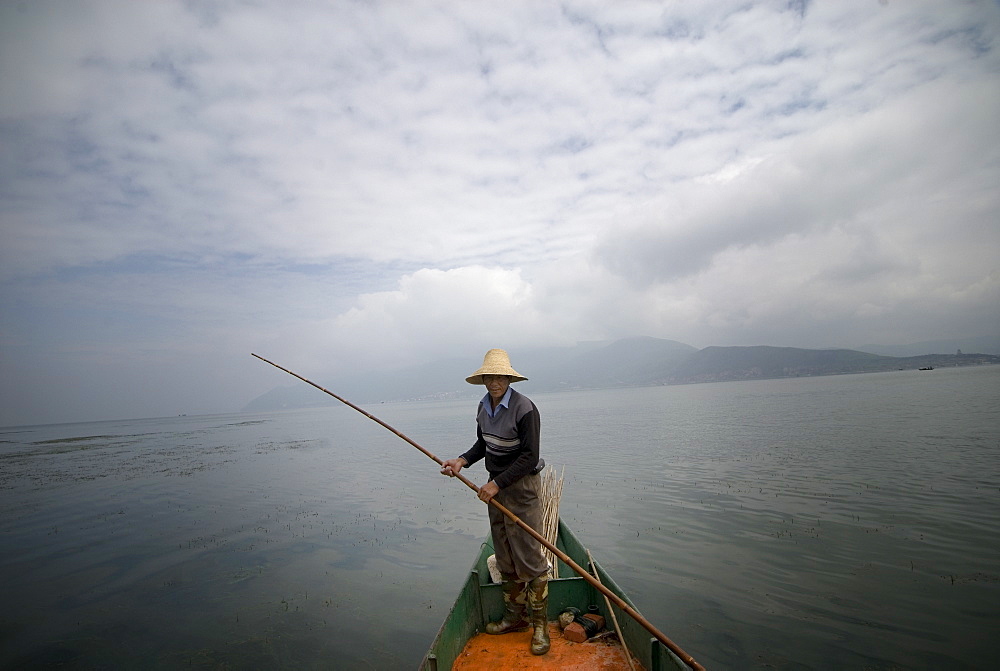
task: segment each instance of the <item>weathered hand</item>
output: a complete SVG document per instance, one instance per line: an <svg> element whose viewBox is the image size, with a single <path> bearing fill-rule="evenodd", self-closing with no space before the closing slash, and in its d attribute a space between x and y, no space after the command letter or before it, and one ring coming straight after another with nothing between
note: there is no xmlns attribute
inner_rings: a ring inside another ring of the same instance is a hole
<svg viewBox="0 0 1000 671"><path fill-rule="evenodd" d="M492 481L490 481L480 488L478 498L487 504L499 491L499 487Z"/></svg>
<svg viewBox="0 0 1000 671"><path fill-rule="evenodd" d="M442 462L442 467L440 472L444 475L451 477L458 475L461 470L465 465L465 460L461 458L450 459Z"/></svg>

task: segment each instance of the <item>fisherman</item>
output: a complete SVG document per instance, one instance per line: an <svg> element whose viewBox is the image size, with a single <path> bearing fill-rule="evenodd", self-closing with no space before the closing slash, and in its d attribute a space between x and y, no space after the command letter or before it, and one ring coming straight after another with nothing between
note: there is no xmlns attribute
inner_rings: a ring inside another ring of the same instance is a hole
<svg viewBox="0 0 1000 671"><path fill-rule="evenodd" d="M442 462L442 474L454 477L463 469L484 458L490 480L479 490L479 499L488 504L494 498L535 531L541 528L543 516L540 495L541 486L539 473L545 465L539 454L540 418L537 408L529 398L511 388L511 383L528 380L512 368L507 352L501 349L491 349L485 355L482 367L465 379L472 385L485 385L487 393L479 403L477 414L477 441L462 456ZM531 654L544 655L550 648L547 613L548 581L549 568L539 542L492 505L488 511L497 565L502 576L502 589L505 611L501 621L488 623L485 631L491 635L523 630L532 626Z"/></svg>

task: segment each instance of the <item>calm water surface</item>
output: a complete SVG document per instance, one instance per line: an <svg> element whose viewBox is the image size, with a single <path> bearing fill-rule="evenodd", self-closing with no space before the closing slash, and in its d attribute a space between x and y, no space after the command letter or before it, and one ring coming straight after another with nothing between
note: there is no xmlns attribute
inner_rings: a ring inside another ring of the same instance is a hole
<svg viewBox="0 0 1000 671"><path fill-rule="evenodd" d="M988 669L1000 655L1000 366L767 381L533 395L543 417L543 454L566 477L561 514L632 597L644 615L709 669ZM434 463L381 427L345 407L268 414L195 417L0 429L0 668L274 668L415 669L448 609L488 528L485 509L460 482L439 476ZM368 409L444 459L465 450L474 436L474 401L371 405ZM468 474L481 483L485 472L477 464Z"/></svg>

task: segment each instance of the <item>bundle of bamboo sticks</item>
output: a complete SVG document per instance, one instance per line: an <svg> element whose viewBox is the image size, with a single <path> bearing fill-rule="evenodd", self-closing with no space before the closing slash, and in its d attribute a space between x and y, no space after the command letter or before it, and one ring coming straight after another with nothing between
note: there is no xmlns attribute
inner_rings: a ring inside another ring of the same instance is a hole
<svg viewBox="0 0 1000 671"><path fill-rule="evenodd" d="M552 545L556 544L558 532L559 512L559 507L564 481L565 465L561 472L557 478L554 468L548 468L543 471L541 486L541 498L543 509L543 516L542 529L537 531ZM552 578L558 578L558 560L553 552L543 547L543 551L551 568L550 574Z"/></svg>

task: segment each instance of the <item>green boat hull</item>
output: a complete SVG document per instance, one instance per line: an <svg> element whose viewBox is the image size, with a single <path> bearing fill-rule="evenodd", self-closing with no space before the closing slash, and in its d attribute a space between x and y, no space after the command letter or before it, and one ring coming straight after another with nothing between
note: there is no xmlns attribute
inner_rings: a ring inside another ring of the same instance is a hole
<svg viewBox="0 0 1000 671"><path fill-rule="evenodd" d="M423 671L448 671L470 638L485 629L486 623L500 619L504 610L501 586L492 582L487 566L487 558L493 554L492 539L487 537L458 597L419 668ZM628 615L612 604L620 629L620 635L634 657L649 671L688 670L687 666L662 643ZM553 621L566 607L572 606L584 610L591 604L596 605L612 627L603 594L558 559L558 578L549 581L548 618ZM556 546L580 566L587 567L589 563L586 549L564 523L560 521ZM638 612L633 603L595 559L596 570L602 584L616 594Z"/></svg>

